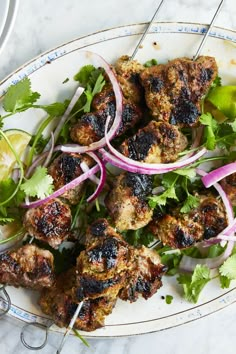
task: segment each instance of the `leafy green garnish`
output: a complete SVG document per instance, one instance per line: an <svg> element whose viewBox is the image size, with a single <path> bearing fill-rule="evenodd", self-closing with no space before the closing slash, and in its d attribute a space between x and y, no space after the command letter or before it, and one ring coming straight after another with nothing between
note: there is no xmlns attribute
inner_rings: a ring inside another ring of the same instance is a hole
<svg viewBox="0 0 236 354"><path fill-rule="evenodd" d="M166 295L165 298L166 304L171 304L173 299L173 296L171 295Z"/></svg>
<svg viewBox="0 0 236 354"><path fill-rule="evenodd" d="M166 189L162 194L158 195L150 196L149 199L149 205L151 208L155 208L157 206L162 206L166 205L167 201L167 199L173 199L177 201L178 201L178 198L176 194L175 185L177 181L178 178L179 177L172 173L168 173L170 174L165 174L163 177L162 183L165 187Z"/></svg>
<svg viewBox="0 0 236 354"><path fill-rule="evenodd" d="M158 250L157 251L161 258L161 263L167 266L167 270L166 274L171 276L176 274L178 271L178 267L182 257L181 251L179 250L172 250L169 246L165 246Z"/></svg>
<svg viewBox="0 0 236 354"><path fill-rule="evenodd" d="M206 127L204 131L205 136L206 140L206 148L209 150L214 150L216 145L216 138L215 133L217 129L218 125L216 121L209 112L201 115L200 120L201 124L205 125Z"/></svg>
<svg viewBox="0 0 236 354"><path fill-rule="evenodd" d="M86 101L78 110L77 108L77 112L81 111L81 110L85 112L90 112L91 110L91 104L94 97L97 93L100 93L105 84L106 83L103 75L103 71L101 69L97 69L92 65L87 65L82 67L78 73L74 76L74 80L79 81L81 85L85 87L85 90L79 101L83 100L84 95L86 97Z"/></svg>
<svg viewBox="0 0 236 354"><path fill-rule="evenodd" d="M220 272L221 276L224 276L231 280L232 280L236 279L236 254L233 254L227 259L219 269L219 274Z"/></svg>
<svg viewBox="0 0 236 354"><path fill-rule="evenodd" d="M26 195L27 196L32 197L36 197L40 199L42 199L46 197L52 193L53 191L53 178L49 175L47 173L47 169L44 167L38 166L35 171L31 178L27 180L23 183L21 184L20 189L24 191Z"/></svg>
<svg viewBox="0 0 236 354"><path fill-rule="evenodd" d="M177 279L179 283L183 285L184 295L186 299L186 300L196 303L202 290L205 286L211 279L210 274L210 269L205 265L197 265L192 275L186 274L180 274L178 278Z"/></svg>
<svg viewBox="0 0 236 354"><path fill-rule="evenodd" d="M82 341L85 346L90 347L89 343L88 343L84 337L75 329L73 327L73 330L76 336L77 337Z"/></svg>
<svg viewBox="0 0 236 354"><path fill-rule="evenodd" d="M143 245L148 246L154 239L154 235L146 228L145 227L135 230L129 230L125 232L122 232L122 234L126 241L130 244L134 246Z"/></svg>
<svg viewBox="0 0 236 354"><path fill-rule="evenodd" d="M6 112L10 112L14 113L18 110L21 110L26 108L36 102L40 96L41 95L37 92L33 92L31 89L31 84L30 79L26 77L14 85L11 85L8 89L3 101L3 107Z"/></svg>
<svg viewBox="0 0 236 354"><path fill-rule="evenodd" d="M150 60L149 60L144 63L144 67L148 67L146 68L151 67L158 64L157 60L156 59L152 59Z"/></svg>

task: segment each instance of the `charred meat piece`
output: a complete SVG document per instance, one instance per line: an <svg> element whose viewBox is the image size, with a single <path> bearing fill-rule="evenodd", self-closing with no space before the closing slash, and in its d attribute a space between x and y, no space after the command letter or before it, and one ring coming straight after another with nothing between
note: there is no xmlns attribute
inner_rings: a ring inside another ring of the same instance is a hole
<svg viewBox="0 0 236 354"><path fill-rule="evenodd" d="M173 210L172 215L168 214L159 216L153 219L149 226L154 235L161 240L164 245L167 245L173 248L186 248L192 246L197 242L211 238L216 236L226 227L228 223L225 210L221 201L209 193L205 195L199 195L200 203L198 207L191 210L189 214L180 213L179 209Z"/></svg>
<svg viewBox="0 0 236 354"><path fill-rule="evenodd" d="M231 202L233 206L236 206L236 173L232 173L232 174L228 176L221 181L221 184L223 188Z"/></svg>
<svg viewBox="0 0 236 354"><path fill-rule="evenodd" d="M19 286L39 290L45 287L51 287L53 284L55 279L54 272L54 264L53 266L54 257L50 251L41 249L35 245L29 244L19 248L18 250L4 253L5 254L0 254L0 283L5 284L12 285L17 287Z"/></svg>
<svg viewBox="0 0 236 354"><path fill-rule="evenodd" d="M72 140L82 145L89 145L99 140L104 137L105 131L105 126L108 115L112 118L109 126L110 128L115 117L115 103L114 94L112 97L109 92L109 98L111 97L113 98L110 102L104 96L103 104L96 103L97 106L101 106L102 108L98 110L93 111L82 116L80 120L71 128L70 135ZM118 131L117 136L122 134L128 129L134 126L141 119L142 115L141 109L136 105L130 101L124 100L123 105L122 117L122 121ZM102 101L102 95L108 93L103 91L99 94L99 98L93 98L97 100Z"/></svg>
<svg viewBox="0 0 236 354"><path fill-rule="evenodd" d="M161 264L160 258L156 252L147 248L143 246L140 248L135 250L135 252L132 269L127 275L127 277L125 285L119 293L119 297L123 300L128 300L132 302L136 301L140 294L143 298L147 299L157 292L157 291L162 285L161 278L165 271L166 271L166 267Z"/></svg>
<svg viewBox="0 0 236 354"><path fill-rule="evenodd" d="M123 240L123 239L119 233L115 232L114 228L110 226L106 218L102 218L94 221L88 228L86 232L85 241L86 248L87 247L89 247L95 243L106 238L107 236L112 237L114 237Z"/></svg>
<svg viewBox="0 0 236 354"><path fill-rule="evenodd" d="M55 198L43 204L36 208L32 208L27 211L24 218L24 225L29 234L39 240L48 243L51 247L56 248L64 241L67 239L70 233L71 221L71 212L69 206L61 201L59 199Z"/></svg>
<svg viewBox="0 0 236 354"><path fill-rule="evenodd" d="M187 58L180 58L170 61L164 65L158 65L147 68L140 74L142 84L145 90L146 103L155 119L168 122L181 127L196 126L200 115L200 103L202 98L208 91L217 74L218 70L214 57L202 56L195 61Z"/></svg>
<svg viewBox="0 0 236 354"><path fill-rule="evenodd" d="M121 144L120 149L121 153L126 156L134 160L141 161L149 163L166 163L175 161L178 157L178 153L179 153L185 149L187 145L187 138L179 131L177 127L165 122L161 122L151 121L147 126L141 129L133 136L127 139Z"/></svg>
<svg viewBox="0 0 236 354"><path fill-rule="evenodd" d="M45 314L50 315L55 322L60 327L67 327L70 321L73 316L78 305L78 302L73 300L72 295L75 276L75 269L72 269L67 272L60 275L57 279L56 285L52 288L43 290L39 300L39 304L42 310ZM117 298L103 297L92 299L86 299L73 328L86 331L92 331L103 326L104 326L105 315L106 316L111 313ZM71 290L68 284L68 279L72 279L70 286L72 287Z"/></svg>
<svg viewBox="0 0 236 354"><path fill-rule="evenodd" d="M105 204L111 217L115 225L119 231L129 230L130 229L135 230L148 224L152 218L153 212L146 201L146 197L151 193L152 187L152 181L150 176L146 175L130 173L121 173L115 181L113 187L106 197L105 200Z"/></svg>
<svg viewBox="0 0 236 354"><path fill-rule="evenodd" d="M123 94L125 98L130 100L138 105L143 99L143 90L140 84L140 73L144 70L144 66L135 60L130 60L130 58L125 55L118 59L114 66L117 74L117 78L120 84Z"/></svg>
<svg viewBox="0 0 236 354"><path fill-rule="evenodd" d="M89 156L72 153L62 153L55 159L49 167L48 172L53 178L54 184L56 190L62 187L70 182L77 177L79 177L83 172L80 166L81 162L84 162L90 168L93 164L93 160ZM77 204L81 198L84 186L84 181L76 187L65 192L61 197L67 200L72 204Z"/></svg>

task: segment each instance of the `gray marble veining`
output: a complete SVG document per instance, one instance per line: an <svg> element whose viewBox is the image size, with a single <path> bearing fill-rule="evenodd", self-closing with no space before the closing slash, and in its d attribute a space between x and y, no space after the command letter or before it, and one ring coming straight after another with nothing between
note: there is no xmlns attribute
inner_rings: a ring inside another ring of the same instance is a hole
<svg viewBox="0 0 236 354"><path fill-rule="evenodd" d="M7 44L1 55L0 80L18 67L38 54L72 39L100 30L107 28L131 23L146 22L151 18L153 12L157 5L157 1L151 0L92 0L88 1L76 0L34 0L21 0L15 26ZM102 340L89 339L90 348L86 348L77 338L70 337L64 348L63 353L76 354L160 354L181 354L185 353L200 354L234 354L236 346L235 326L236 318L236 303L219 312L195 322L179 327L156 333L133 337ZM209 23L219 0L167 0L157 19L161 21L183 21ZM26 354L30 352L20 343L20 333L23 323L12 318L6 317L0 320L0 352L6 354ZM224 7L216 22L216 25L235 29L236 4L235 0L227 0ZM56 349L60 340L60 334L50 333L48 344L40 353L45 354L56 353ZM37 332L28 334L37 341L40 334Z"/></svg>

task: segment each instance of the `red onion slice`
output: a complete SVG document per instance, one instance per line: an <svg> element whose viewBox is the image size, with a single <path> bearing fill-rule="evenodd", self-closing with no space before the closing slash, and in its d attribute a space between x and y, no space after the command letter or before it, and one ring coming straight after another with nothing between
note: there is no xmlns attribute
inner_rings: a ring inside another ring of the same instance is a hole
<svg viewBox="0 0 236 354"><path fill-rule="evenodd" d="M232 162L234 163L231 163L216 169L210 172L204 176L202 177L202 181L205 187L208 188L210 187L217 182L230 175L236 172L236 162Z"/></svg>
<svg viewBox="0 0 236 354"><path fill-rule="evenodd" d="M118 151L112 146L108 137L107 131L110 118L108 116L105 127L105 135L106 143L111 153L110 155L103 149L99 149L105 159L109 159L111 163L118 167L128 171L133 172L147 174L152 174L165 173L188 165L192 163L201 157L208 151L204 148L202 149L192 156L184 160L178 161L177 162L164 164L160 163L147 163L133 160L125 156ZM114 155L115 158L112 157L111 154Z"/></svg>
<svg viewBox="0 0 236 354"><path fill-rule="evenodd" d="M102 190L104 186L106 179L106 170L104 162L94 153L90 152L91 153L86 153L90 156L96 161L100 169L100 178L99 183L95 191L87 200L87 202L90 202L94 200L98 197Z"/></svg>

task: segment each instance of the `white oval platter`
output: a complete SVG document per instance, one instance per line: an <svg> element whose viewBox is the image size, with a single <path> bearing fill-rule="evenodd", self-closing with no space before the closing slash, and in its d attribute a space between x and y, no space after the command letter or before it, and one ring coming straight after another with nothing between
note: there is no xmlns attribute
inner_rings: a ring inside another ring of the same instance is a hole
<svg viewBox="0 0 236 354"><path fill-rule="evenodd" d="M0 83L0 96L4 95L8 86L28 75L32 82L32 89L41 93L41 102L49 103L71 97L76 87L73 76L85 62L81 62L80 53L81 49L93 51L104 57L108 62L112 63L120 56L124 54L131 55L139 39L147 24L137 24L107 30L74 40L39 56L21 67ZM135 303L131 304L119 300L112 314L107 317L105 327L90 333L80 333L88 337L115 337L133 335L153 332L177 326L200 318L215 312L236 301L236 282L232 284L231 288L222 290L216 280L208 283L202 294L198 304L192 304L185 301L180 287L174 278L167 277L163 278L163 287L149 300L140 299ZM155 57L161 63L173 58L185 56L193 57L207 28L205 25L188 23L154 23L151 27L150 31L136 57L139 61L144 62ZM215 56L219 66L220 74L225 84L236 84L236 32L215 27L211 32L201 54ZM38 294L33 291L8 287L8 291L11 297L12 305L9 314L26 322L36 322L47 324L50 320L41 312L37 302ZM5 128L19 128L31 131L37 128L42 112L30 110L21 117L10 118ZM174 297L172 304L168 305L161 298L168 294ZM62 331L55 326L50 327L55 331ZM61 84L66 78L70 79L67 83Z"/></svg>

